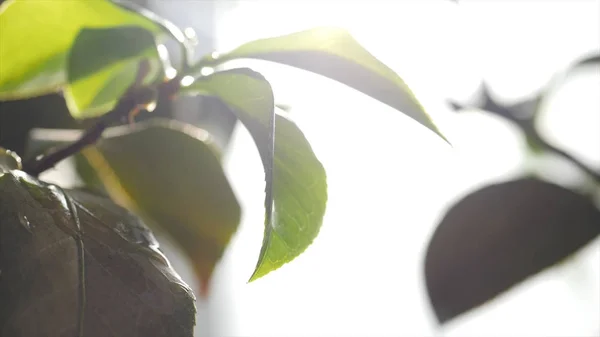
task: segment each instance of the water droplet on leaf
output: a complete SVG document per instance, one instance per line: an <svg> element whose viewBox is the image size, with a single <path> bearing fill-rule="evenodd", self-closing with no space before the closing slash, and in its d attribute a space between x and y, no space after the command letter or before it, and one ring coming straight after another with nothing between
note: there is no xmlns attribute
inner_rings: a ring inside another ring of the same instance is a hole
<svg viewBox="0 0 600 337"><path fill-rule="evenodd" d="M32 232L33 227L26 216L21 214L19 214L19 221L21 224L28 232L33 233L33 230Z"/></svg>

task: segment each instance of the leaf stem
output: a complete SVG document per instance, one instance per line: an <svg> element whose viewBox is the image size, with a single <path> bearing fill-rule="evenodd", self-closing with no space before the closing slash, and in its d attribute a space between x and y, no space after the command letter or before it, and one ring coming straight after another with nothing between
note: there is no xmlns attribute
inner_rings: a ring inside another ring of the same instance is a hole
<svg viewBox="0 0 600 337"><path fill-rule="evenodd" d="M547 151L563 158L569 161L587 174L594 179L597 184L600 184L600 172L595 171L594 169L588 166L576 158L571 154L551 144L545 139L534 129L532 131L527 133L530 137L540 145L543 149Z"/></svg>
<svg viewBox="0 0 600 337"><path fill-rule="evenodd" d="M582 162L566 151L555 146L548 142L537 130L534 124L534 119L531 117L523 118L519 118L517 114L511 109L500 105L491 100L488 93L484 92L484 97L487 102L485 106L476 108L478 108L503 118L513 123L528 137L537 144L544 150L548 152L561 157L570 162L591 177L598 184L600 184L600 173ZM450 100L449 103L452 107L456 111L468 108L468 106Z"/></svg>

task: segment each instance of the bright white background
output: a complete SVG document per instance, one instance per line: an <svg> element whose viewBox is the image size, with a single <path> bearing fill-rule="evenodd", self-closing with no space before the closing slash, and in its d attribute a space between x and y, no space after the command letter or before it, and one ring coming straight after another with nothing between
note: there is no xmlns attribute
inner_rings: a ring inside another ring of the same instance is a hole
<svg viewBox="0 0 600 337"><path fill-rule="evenodd" d="M483 307L450 323L443 331L437 328L425 291L422 266L426 244L444 210L456 198L485 183L513 177L547 160L528 160L520 133L502 121L480 113L453 114L444 103L446 98L467 99L485 78L498 98L510 101L520 99L544 86L555 71L563 69L576 58L600 48L600 1L516 1L461 1L460 6L446 0L408 1L379 0L363 1L224 1L219 6L218 39L222 51L252 39L281 34L322 24L347 27L364 46L399 73L413 89L453 143L453 149L405 116L352 90L322 78L285 67L251 62L273 82L278 100L293 105L292 117L302 128L328 171L329 195L328 209L320 236L308 250L295 261L251 284L246 283L255 265L262 238L264 177L258 154L248 133L241 127L236 130L225 166L244 209L243 223L216 272L209 300L199 302L198 335L227 336L599 336L600 332L600 243L598 239L568 264L544 272ZM591 165L600 167L600 73L597 67L580 74L562 86L548 103L540 125L551 141L572 152ZM543 173L565 185L582 181L576 170L562 162L553 162ZM173 259L175 267L190 281L190 273L181 260ZM190 21L195 13L180 13Z"/></svg>
<svg viewBox="0 0 600 337"><path fill-rule="evenodd" d="M243 128L237 128L227 169L244 208L244 221L217 273L214 286L212 333L221 336L446 336L579 336L600 334L600 255L598 241L572 264L551 270L525 283L478 312L455 321L442 331L436 331L433 316L425 293L422 266L427 241L446 206L456 197L488 181L508 178L533 165L526 158L521 137L510 125L484 114L453 115L444 104L445 98L467 98L484 77L500 99L517 100L546 84L554 72L567 66L573 59L600 48L599 1L465 1L458 6L448 1L240 1L238 8L225 12L216 30L223 51L251 39L294 31L326 23L348 28L361 43L405 78L453 142L453 149L401 114L338 84L293 69L254 62L247 64L259 67L275 86L276 98L293 106L292 116L302 128L328 171L330 203L321 234L303 256L252 284L245 284L254 267L262 236L263 171L251 138ZM592 165L600 167L600 75L595 67L591 74L578 76L564 86L549 103L541 126L555 142L574 152ZM550 174L566 184L577 179L570 167L555 166ZM226 318L217 325L217 317Z"/></svg>

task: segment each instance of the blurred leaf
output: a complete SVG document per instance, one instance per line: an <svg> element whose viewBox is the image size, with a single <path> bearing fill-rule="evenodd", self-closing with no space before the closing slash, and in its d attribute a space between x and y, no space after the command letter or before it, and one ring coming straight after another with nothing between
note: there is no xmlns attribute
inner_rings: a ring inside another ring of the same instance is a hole
<svg viewBox="0 0 600 337"><path fill-rule="evenodd" d="M197 41L190 40L185 34L177 25L163 17L160 16L137 3L127 0L113 0L115 4L126 10L131 11L148 19L156 24L160 29L174 40L179 46L186 65L181 65L183 69L194 56L195 46ZM169 60L163 59L164 62ZM143 4L145 1L141 1Z"/></svg>
<svg viewBox="0 0 600 337"><path fill-rule="evenodd" d="M80 30L85 27L90 28L113 27L123 25L132 25L146 28L154 32L159 32L159 28L142 16L119 7L107 0L83 1L47 1L25 0L9 0L0 5L0 61L0 99L4 100L32 97L58 91L66 82L66 56Z"/></svg>
<svg viewBox="0 0 600 337"><path fill-rule="evenodd" d="M550 95L574 72L583 67L600 64L600 54L592 54L578 60L564 70L556 73L550 81L536 93L532 95L528 98L512 104L507 104L500 102L493 98L488 85L484 81L481 85L478 95L470 102L461 103L451 100L447 103L456 111L467 109L481 109L506 118L513 121L534 121L539 114L545 99Z"/></svg>
<svg viewBox="0 0 600 337"><path fill-rule="evenodd" d="M275 107L282 110L287 113L290 113L292 109L292 106L287 104L279 103L277 103L276 102Z"/></svg>
<svg viewBox="0 0 600 337"><path fill-rule="evenodd" d="M11 171L0 176L0 269L2 273L0 279L0 335L26 337L51 336L81 336L77 324L83 321L83 332L86 337L125 336L142 336L153 337L172 336L179 337L192 336L195 319L194 294L170 266L168 261L161 252L153 235L138 218L105 198L78 191L69 191L67 195L58 187L44 183L20 171Z"/></svg>
<svg viewBox="0 0 600 337"><path fill-rule="evenodd" d="M132 129L128 126L115 127L107 130L96 146L86 148L82 153L96 171L106 190L115 201L137 213L171 237L190 259L201 282L200 288L203 295L207 294L210 278L216 264L222 256L226 247L237 228L241 217L240 207L224 173L217 153L207 132L194 126L178 122L158 119L136 124Z"/></svg>
<svg viewBox="0 0 600 337"><path fill-rule="evenodd" d="M526 178L487 186L466 196L451 207L438 226L429 243L425 263L425 276L429 296L439 322L443 323L490 300L518 283L566 258L598 236L600 232L600 212L589 199L565 188L536 179Z"/></svg>
<svg viewBox="0 0 600 337"><path fill-rule="evenodd" d="M469 102L461 103L451 100L448 102L453 109L457 111L468 109L477 109L486 111L505 118L512 121L533 121L536 117L540 109L540 107L546 93L546 90L544 89L524 100L511 104L506 104L499 102L492 96L488 85L484 81L481 85L479 92L475 98Z"/></svg>
<svg viewBox="0 0 600 337"><path fill-rule="evenodd" d="M148 84L160 77L164 77L164 72L160 69L162 65L158 52L153 33L147 29L137 26L121 26L108 28L82 29L77 36L67 58L67 69L68 85L65 91L65 95L71 114L76 118L81 119L99 116L111 110L119 99L135 81L138 74L139 62L143 59L148 61L146 70L148 74L143 74L142 84Z"/></svg>
<svg viewBox="0 0 600 337"><path fill-rule="evenodd" d="M250 280L255 280L280 267L302 253L313 241L319 232L325 211L327 196L326 176L324 168L314 154L310 145L300 130L293 122L282 116L274 114L274 101L271 86L261 75L249 69L234 69L216 73L198 80L189 89L219 97L244 124L252 136L258 148L264 166L266 179L265 218L265 231L263 244L256 268Z"/></svg>
<svg viewBox="0 0 600 337"><path fill-rule="evenodd" d="M319 27L295 33L249 42L227 53L220 55L208 55L204 62L217 64L236 59L258 59L281 63L325 76L358 90L396 109L410 117L434 132L447 141L435 125L411 90L397 74L362 47L346 30L334 27Z"/></svg>
<svg viewBox="0 0 600 337"><path fill-rule="evenodd" d="M588 66L591 65L600 65L600 54L596 53L582 58L573 64L567 71L567 73L571 72L582 67Z"/></svg>

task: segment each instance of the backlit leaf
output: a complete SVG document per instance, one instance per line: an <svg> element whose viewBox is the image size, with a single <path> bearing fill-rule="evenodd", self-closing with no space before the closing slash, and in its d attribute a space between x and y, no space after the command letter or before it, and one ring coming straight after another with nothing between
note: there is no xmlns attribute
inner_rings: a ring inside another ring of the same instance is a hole
<svg viewBox="0 0 600 337"><path fill-rule="evenodd" d="M326 176L325 171L300 129L290 119L274 113L274 101L271 86L260 74L248 69L234 69L216 73L198 80L186 90L192 91L196 90L204 95L211 94L221 99L248 129L258 148L264 166L266 179L265 218L265 230L263 244L257 265L250 280L254 280L280 267L302 253L313 241L319 233L326 207L327 193Z"/></svg>
<svg viewBox="0 0 600 337"><path fill-rule="evenodd" d="M240 222L241 210L221 166L219 156L207 132L194 126L171 120L154 119L128 126L121 126L108 129L96 145L86 148L82 153L96 172L110 196L120 204L142 216L154 230L167 233L190 259L201 282L201 292L206 295L211 274ZM38 130L36 137L38 142L43 141L43 134ZM56 134L56 130L48 134Z"/></svg>
<svg viewBox="0 0 600 337"><path fill-rule="evenodd" d="M295 33L251 41L229 52L221 54L214 53L206 57L204 61L208 64L217 64L236 59L257 59L275 62L295 67L325 76L351 87L384 103L400 111L434 132L446 140L402 78L365 49L344 29L333 27L319 27Z"/></svg>
<svg viewBox="0 0 600 337"><path fill-rule="evenodd" d="M67 83L66 69L68 52L76 37L82 28L104 28L125 25L142 27L156 33L161 30L154 23L140 15L122 8L107 0L77 1L8 0L0 5L0 100L27 98L57 91Z"/></svg>
<svg viewBox="0 0 600 337"><path fill-rule="evenodd" d="M85 118L96 117L111 110L119 99L134 82L138 74L139 62L143 59L147 61L147 74L143 74L142 84L148 84L153 81L164 76L153 33L147 29L137 26L122 26L108 28L82 29L77 36L67 58L67 75L68 85L65 92L66 100L71 114L76 118Z"/></svg>

